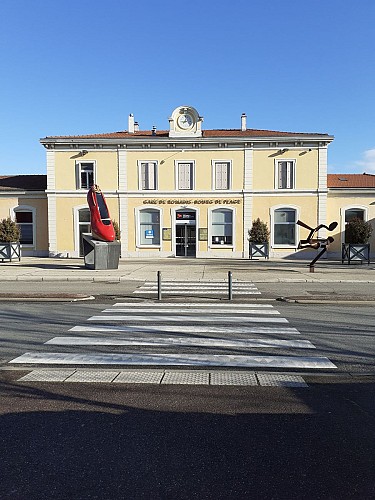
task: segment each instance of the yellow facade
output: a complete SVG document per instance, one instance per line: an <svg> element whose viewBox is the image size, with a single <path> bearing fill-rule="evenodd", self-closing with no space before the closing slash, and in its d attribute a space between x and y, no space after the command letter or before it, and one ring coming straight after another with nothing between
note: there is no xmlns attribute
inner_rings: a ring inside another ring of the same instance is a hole
<svg viewBox="0 0 375 500"><path fill-rule="evenodd" d="M249 254L248 232L254 219L258 218L267 223L271 233L270 257L307 256L298 250L299 239L307 237L307 231L296 224L298 219L313 227L341 218L331 254L339 253L342 237L344 206L366 206L366 217L374 218L371 197L353 196L346 194L330 194L327 185L327 149L333 137L326 134L304 134L248 129L242 116L240 130L202 130L203 119L193 107L182 106L175 109L169 119L169 130L138 131L130 117L128 131L93 136L47 137L40 142L47 148L49 255L78 256L81 251L80 243L81 233L88 230L86 195L89 183L97 183L104 193L112 218L120 223L122 257L164 257L173 256L247 258Z"/></svg>

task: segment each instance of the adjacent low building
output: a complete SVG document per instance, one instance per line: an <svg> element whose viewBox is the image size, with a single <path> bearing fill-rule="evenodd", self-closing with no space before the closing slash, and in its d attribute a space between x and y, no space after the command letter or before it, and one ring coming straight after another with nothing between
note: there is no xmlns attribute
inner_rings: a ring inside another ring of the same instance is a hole
<svg viewBox="0 0 375 500"><path fill-rule="evenodd" d="M36 255L75 257L82 255L81 233L90 232L90 216L86 200L87 191L91 184L98 184L105 194L111 217L119 223L121 234L121 257L191 257L248 258L248 232L254 219L259 218L267 223L271 233L270 256L278 258L308 256L297 249L299 240L307 235L307 231L296 224L299 219L313 227L336 220L339 224L334 233L335 242L330 247L329 255L339 258L344 237L345 222L355 214L368 221L374 219L375 176L364 174L327 174L327 153L334 136L324 133L284 132L249 128L245 114L239 117L239 129L204 129L202 116L192 106L179 106L172 112L166 130L140 130L133 116L129 116L127 130L113 133L73 136L45 137L40 141L47 150L47 187L37 195L41 197L33 214L34 234L44 233L38 226L48 226L48 241L41 236L35 238L34 250ZM9 213L15 215L18 211L16 201L12 201ZM7 210L0 204L3 216ZM21 205L34 206L31 201Z"/></svg>

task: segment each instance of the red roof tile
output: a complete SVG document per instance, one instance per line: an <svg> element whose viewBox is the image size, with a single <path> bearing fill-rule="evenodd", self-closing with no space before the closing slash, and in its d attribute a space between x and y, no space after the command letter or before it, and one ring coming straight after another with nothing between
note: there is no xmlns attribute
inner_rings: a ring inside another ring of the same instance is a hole
<svg viewBox="0 0 375 500"><path fill-rule="evenodd" d="M245 131L234 129L223 129L219 130L202 130L202 138L227 137L284 137L307 136L328 136L328 134L287 132L267 130L249 129ZM129 133L128 131L120 131L111 133L91 134L87 135L65 136L49 136L44 139L123 139L137 137L169 137L169 130L157 130L154 132L150 130L145 131L137 131L133 133Z"/></svg>
<svg viewBox="0 0 375 500"><path fill-rule="evenodd" d="M361 174L327 174L327 184L329 188L375 188L375 175L365 173Z"/></svg>

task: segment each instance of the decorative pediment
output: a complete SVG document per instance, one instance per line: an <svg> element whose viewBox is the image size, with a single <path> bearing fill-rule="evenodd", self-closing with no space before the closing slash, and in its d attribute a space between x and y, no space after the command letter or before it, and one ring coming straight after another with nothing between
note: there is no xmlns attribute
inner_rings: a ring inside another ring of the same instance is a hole
<svg viewBox="0 0 375 500"><path fill-rule="evenodd" d="M172 115L169 119L170 126L169 137L202 137L201 123L203 122L203 117L200 116L196 109L190 106L180 106L172 112Z"/></svg>

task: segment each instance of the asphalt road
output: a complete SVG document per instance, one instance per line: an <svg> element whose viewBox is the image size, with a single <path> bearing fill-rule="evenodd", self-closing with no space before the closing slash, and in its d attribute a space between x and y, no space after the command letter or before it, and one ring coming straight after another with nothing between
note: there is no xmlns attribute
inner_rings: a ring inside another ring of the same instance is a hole
<svg viewBox="0 0 375 500"><path fill-rule="evenodd" d="M1 302L0 399L0 498L16 500L69 499L148 499L152 500L211 499L371 499L375 497L375 481L373 470L375 455L375 403L374 336L375 312L369 304L301 304L273 301L272 305L306 338L316 345L316 355L326 355L337 364L340 373L321 376L311 372L304 375L308 388L148 385L81 383L30 383L19 381L22 370L7 369L9 360L29 350L51 350L42 343L55 336L66 335L69 329L78 324L87 324L87 318L114 304L112 298L70 303L34 302ZM67 351L88 348L66 347Z"/></svg>

